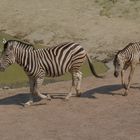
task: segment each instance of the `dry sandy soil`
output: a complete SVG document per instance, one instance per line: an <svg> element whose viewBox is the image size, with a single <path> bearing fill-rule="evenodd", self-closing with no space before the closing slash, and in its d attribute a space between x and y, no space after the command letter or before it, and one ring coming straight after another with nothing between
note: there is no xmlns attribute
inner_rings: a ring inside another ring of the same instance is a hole
<svg viewBox="0 0 140 140"><path fill-rule="evenodd" d="M140 140L140 100L139 67L136 71L133 84L129 94L127 97L121 96L122 91L120 84L120 79L115 79L111 70L104 79L96 79L93 77L84 78L82 87L83 93L81 97L73 97L67 102L62 99L69 89L70 81L51 84L47 85L47 87L42 87L42 91L45 93L49 93L54 97L51 101L47 101L45 105L37 105L25 108L21 105L28 100L29 91L27 88L4 90L0 90L0 140ZM132 7L130 6L134 6L137 13L138 13L140 2L136 1L138 3L131 5L133 0L121 0L112 6L118 10L112 9L115 15L122 11L115 7L121 7L122 3L126 7L131 7L125 11L126 16L130 14L131 18L114 16L112 17L100 16L100 12L103 8L96 4L94 0L27 0L10 0L0 0L0 30L23 39L27 39L31 42L38 42L47 45L51 45L65 41L75 41L79 42L91 53L98 52L107 53L124 47L128 42L135 41L139 41L140 37L140 26L139 18L135 17L131 13L127 14Z"/></svg>
<svg viewBox="0 0 140 140"><path fill-rule="evenodd" d="M130 91L129 95L125 97L121 95L123 91L120 85L120 79L113 78L113 73L111 72L103 79L97 79L91 76L87 78L83 79L82 85L82 89L83 93L81 97L73 97L68 101L64 101L63 99L69 89L71 82L72 81L54 83L43 87L42 88L43 93L50 93L53 97L52 101L44 101L39 104L29 107L24 107L21 105L28 100L28 88L14 89L1 91L0 98L0 139L3 140L69 140L140 140L140 95L139 72L140 66L136 71Z"/></svg>

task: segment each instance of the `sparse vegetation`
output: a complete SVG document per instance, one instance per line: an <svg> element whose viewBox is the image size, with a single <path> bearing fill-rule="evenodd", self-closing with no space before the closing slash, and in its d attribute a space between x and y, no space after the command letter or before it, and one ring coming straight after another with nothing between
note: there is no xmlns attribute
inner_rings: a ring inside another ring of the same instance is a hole
<svg viewBox="0 0 140 140"><path fill-rule="evenodd" d="M119 0L96 0L96 4L97 2L98 4L101 8L100 13L101 16L112 17L119 17L130 18L135 19L139 17L140 15L140 1L138 0L130 0L126 2L127 1L122 0L118 1Z"/></svg>

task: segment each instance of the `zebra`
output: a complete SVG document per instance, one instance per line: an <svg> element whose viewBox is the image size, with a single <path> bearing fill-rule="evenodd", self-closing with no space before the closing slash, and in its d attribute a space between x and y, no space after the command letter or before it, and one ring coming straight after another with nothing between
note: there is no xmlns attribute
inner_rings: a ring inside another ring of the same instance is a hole
<svg viewBox="0 0 140 140"><path fill-rule="evenodd" d="M29 79L30 89L30 96L29 101L26 102L25 105L32 105L33 103L33 96L36 95L40 97L42 99L46 99L51 100L51 98L49 94L45 95L41 93L40 92L40 87L45 77L55 77L60 76L67 72L70 72L72 76L72 85L70 89L70 91L65 98L67 101L72 95L72 90L74 86L75 88L77 97L81 95L80 88L81 81L82 77L82 73L80 70L80 68L86 59L87 58L89 65L90 68L93 75L98 78L102 78L102 76L97 75L90 59L87 53L83 47L80 44L72 42L68 42L62 43L53 47L35 49L33 45L21 41L15 40L9 40L4 42L4 48L1 55L0 66L0 71L4 71L8 66L16 62L18 64L23 67L23 68L27 75Z"/></svg>
<svg viewBox="0 0 140 140"><path fill-rule="evenodd" d="M129 43L125 48L117 52L117 54L115 56L113 64L114 62L114 76L117 77L119 76L119 73L121 73L121 81L122 85L125 90L123 96L129 95L128 94L128 93L132 79L136 66L136 65L140 63L140 42L132 42L134 43ZM130 68L130 72L128 78L128 83L126 84L124 80L124 73L128 68L129 66Z"/></svg>

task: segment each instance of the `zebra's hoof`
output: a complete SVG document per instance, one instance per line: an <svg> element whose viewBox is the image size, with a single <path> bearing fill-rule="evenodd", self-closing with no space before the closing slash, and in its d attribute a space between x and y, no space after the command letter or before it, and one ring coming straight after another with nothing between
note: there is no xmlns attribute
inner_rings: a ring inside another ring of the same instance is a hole
<svg viewBox="0 0 140 140"><path fill-rule="evenodd" d="M125 83L123 86L126 91L127 87Z"/></svg>
<svg viewBox="0 0 140 140"><path fill-rule="evenodd" d="M32 105L33 105L33 101L29 101L25 103L24 106L24 107L28 107Z"/></svg>
<svg viewBox="0 0 140 140"><path fill-rule="evenodd" d="M129 94L125 92L122 96L127 96Z"/></svg>
<svg viewBox="0 0 140 140"><path fill-rule="evenodd" d="M68 101L70 98L71 97L67 96L64 98L64 101Z"/></svg>
<svg viewBox="0 0 140 140"><path fill-rule="evenodd" d="M77 93L76 96L76 97L80 97L81 95L81 93Z"/></svg>
<svg viewBox="0 0 140 140"><path fill-rule="evenodd" d="M50 99L52 99L50 95L49 96L48 94L46 99L50 101L52 100Z"/></svg>

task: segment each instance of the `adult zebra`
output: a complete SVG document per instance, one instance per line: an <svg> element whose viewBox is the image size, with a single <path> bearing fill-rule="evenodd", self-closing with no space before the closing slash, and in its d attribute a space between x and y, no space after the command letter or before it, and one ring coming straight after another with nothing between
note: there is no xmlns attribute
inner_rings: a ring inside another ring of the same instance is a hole
<svg viewBox="0 0 140 140"><path fill-rule="evenodd" d="M30 92L31 92L29 101L25 104L30 106L33 102L33 95L38 95L40 98L45 99L43 98L51 99L50 95L44 96L46 95L41 94L39 88L43 81L45 76L52 77L54 77L62 75L67 72L70 72L72 75L72 86L69 93L66 97L66 99L69 99L72 93L72 87L75 87L76 92L79 97L81 93L80 90L80 86L82 75L82 74L79 69L87 57L89 64L90 68L92 72L96 77L101 78L101 77L97 75L91 62L85 50L78 44L69 42L60 44L51 48L40 49L36 49L30 44L25 43L15 40L7 40L4 45L4 49L2 52L1 60L0 65L0 70L3 71L10 65L16 62L17 63L24 68L24 70L27 74L29 78L30 88Z"/></svg>
<svg viewBox="0 0 140 140"><path fill-rule="evenodd" d="M124 87L125 91L123 95L124 96L126 96L128 93L128 91L130 87L130 85L134 71L137 64L140 63L140 42L136 42L134 43L130 43L123 49L119 51L118 52L115 57L114 60L114 68L115 66L114 72L114 76L117 77L119 76L119 73L121 73L121 78L122 86ZM130 73L128 79L128 83L126 86L124 79L124 74L125 70L127 70L130 65Z"/></svg>

